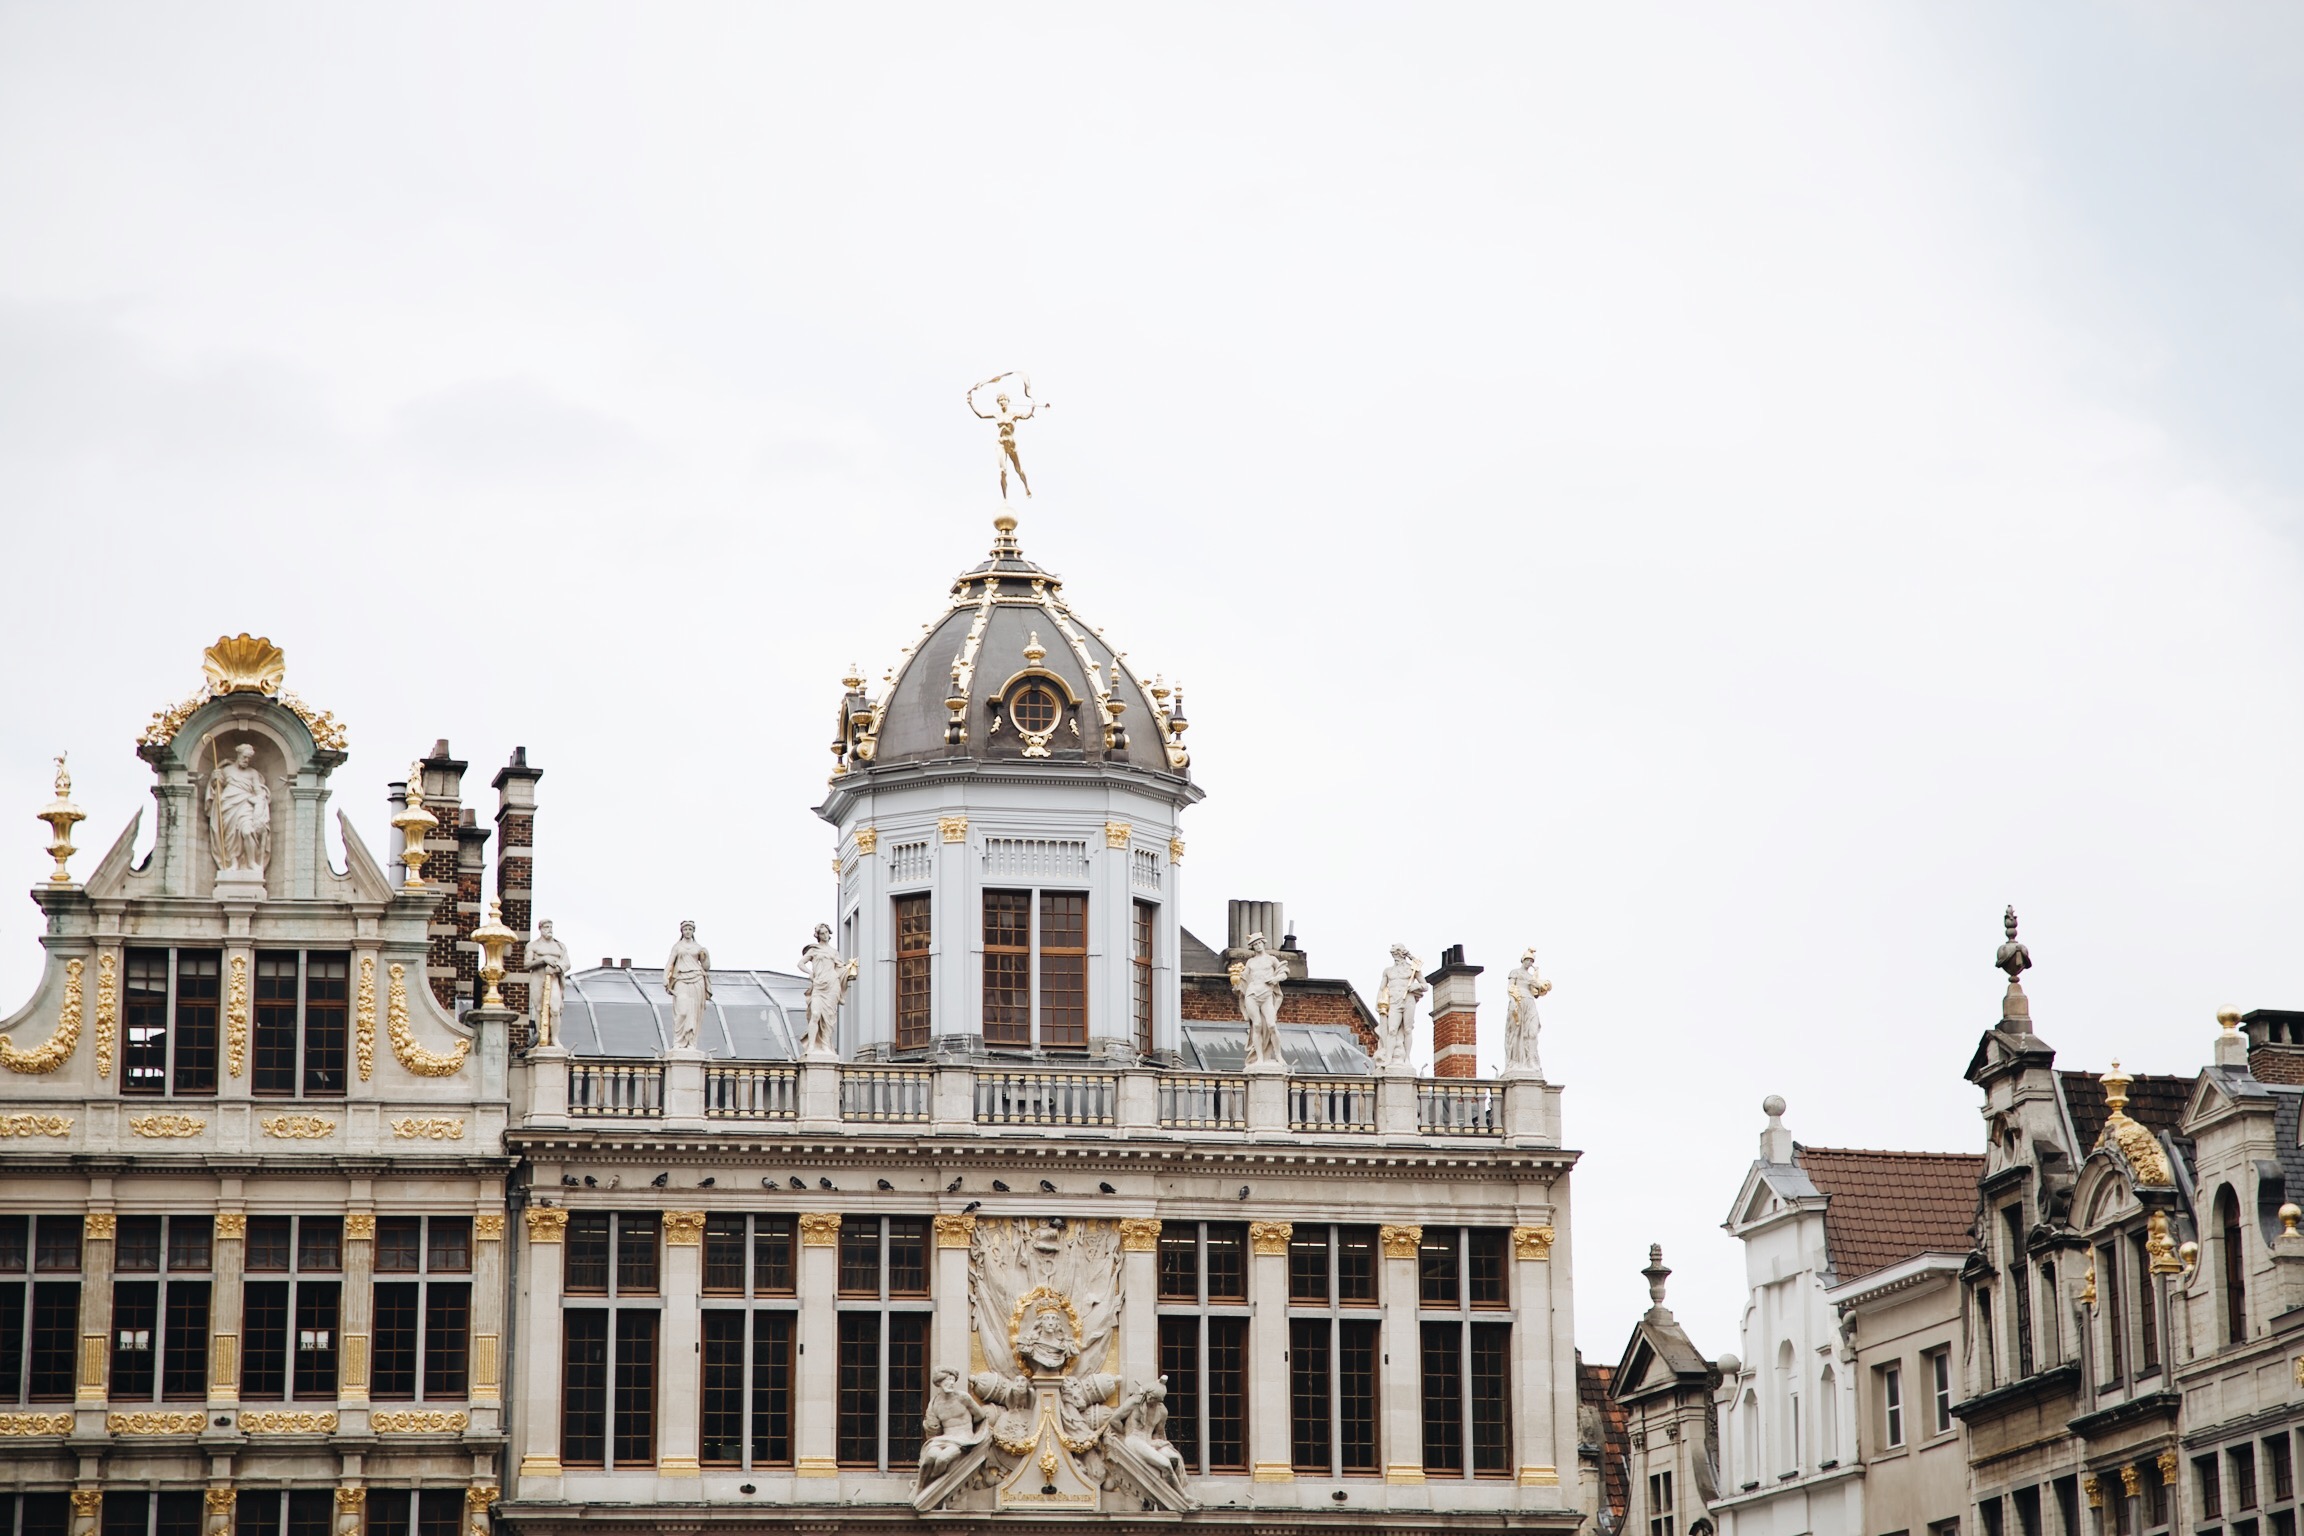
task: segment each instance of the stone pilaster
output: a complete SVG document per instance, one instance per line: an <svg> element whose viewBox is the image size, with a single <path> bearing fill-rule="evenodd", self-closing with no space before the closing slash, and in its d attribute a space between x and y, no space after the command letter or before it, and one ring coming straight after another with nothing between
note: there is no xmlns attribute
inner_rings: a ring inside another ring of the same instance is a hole
<svg viewBox="0 0 2304 1536"><path fill-rule="evenodd" d="M1157 1249L1162 1224L1158 1218L1122 1218L1119 1223L1122 1249L1122 1295L1145 1300L1124 1309L1122 1319L1121 1364L1123 1377L1130 1382L1150 1382L1159 1375L1157 1306L1152 1301L1158 1294Z"/></svg>
<svg viewBox="0 0 2304 1536"><path fill-rule="evenodd" d="M111 1332L115 1213L109 1207L89 1210L84 1219L81 1271L80 1333L75 1398L81 1411L80 1433L103 1434L103 1410L108 1398L109 1343Z"/></svg>
<svg viewBox="0 0 2304 1536"><path fill-rule="evenodd" d="M524 1490L531 1479L556 1481L561 1475L560 1447L563 1352L561 1319L563 1296L566 1209L533 1205L523 1212L526 1244L522 1268L526 1278L519 1350L519 1393L513 1404L513 1446L519 1452L515 1492Z"/></svg>
<svg viewBox="0 0 2304 1536"><path fill-rule="evenodd" d="M968 1259L976 1217L971 1214L945 1214L933 1217L935 1252L932 1283L937 1305L931 1325L931 1369L948 1367L958 1372L965 1382L970 1373L970 1346L971 1316L968 1301Z"/></svg>
<svg viewBox="0 0 2304 1536"><path fill-rule="evenodd" d="M239 1210L223 1210L215 1218L212 1264L211 1341L207 1400L212 1411L229 1411L237 1406L241 1366L240 1351L242 1328L246 1214Z"/></svg>
<svg viewBox="0 0 2304 1536"><path fill-rule="evenodd" d="M506 1217L501 1210L479 1212L474 1218L473 1291L469 1398L475 1429L481 1429L483 1418L500 1422L502 1415L505 1312L505 1237Z"/></svg>
<svg viewBox="0 0 2304 1536"><path fill-rule="evenodd" d="M799 1216L800 1243L797 1285L800 1301L795 1403L795 1475L802 1479L838 1477L836 1434L837 1336L836 1293L839 1216L829 1213L807 1213ZM802 1496L802 1502L818 1502L817 1496Z"/></svg>
<svg viewBox="0 0 2304 1536"><path fill-rule="evenodd" d="M1287 1250L1293 1224L1286 1221L1257 1221L1250 1225L1250 1299L1254 1320L1250 1328L1251 1371L1249 1448L1254 1482L1293 1483L1289 1393L1287 1305L1288 1301Z"/></svg>
<svg viewBox="0 0 2304 1536"><path fill-rule="evenodd" d="M659 1395L659 1473L668 1478L691 1478L700 1475L700 1411L696 1362L700 1361L701 1243L706 1214L699 1210L672 1210L664 1213L663 1332L661 1345L667 1391Z"/></svg>
<svg viewBox="0 0 2304 1536"><path fill-rule="evenodd" d="M1379 1243L1382 1254L1379 1293L1382 1310L1382 1352L1385 1359L1379 1390L1386 1482L1398 1484L1420 1484L1425 1481L1422 1460L1422 1394L1419 1318L1420 1291L1418 1252L1423 1228L1410 1224L1386 1224L1379 1229Z"/></svg>
<svg viewBox="0 0 2304 1536"><path fill-rule="evenodd" d="M351 1414L364 1416L370 1396L371 1374L375 1216L373 1210L355 1210L345 1214L340 1313L339 1400Z"/></svg>

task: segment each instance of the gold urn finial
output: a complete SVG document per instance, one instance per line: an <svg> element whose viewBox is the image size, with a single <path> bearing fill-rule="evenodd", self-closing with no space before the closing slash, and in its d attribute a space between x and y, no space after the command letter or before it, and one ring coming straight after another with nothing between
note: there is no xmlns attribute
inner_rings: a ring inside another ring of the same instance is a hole
<svg viewBox="0 0 2304 1536"><path fill-rule="evenodd" d="M491 900L488 906L487 921L473 931L472 938L481 945L483 952L481 975L485 985L481 1007L493 1009L505 1006L499 987L506 973L504 963L505 953L521 936L502 921L501 900Z"/></svg>
<svg viewBox="0 0 2304 1536"><path fill-rule="evenodd" d="M55 759L54 799L35 816L49 825L52 838L48 851L57 865L48 882L54 885L71 885L72 881L67 868L69 858L77 851L70 839L72 828L86 818L80 808L70 800L71 780L67 765L68 754L60 754Z"/></svg>
<svg viewBox="0 0 2304 1536"><path fill-rule="evenodd" d="M2106 1096L2108 1115L2114 1118L2123 1117L2128 1098L2127 1091L2133 1080L2132 1076L2123 1072L2116 1057L2112 1062L2111 1069L2099 1078Z"/></svg>
<svg viewBox="0 0 2304 1536"><path fill-rule="evenodd" d="M203 653L203 664L209 690L216 695L251 691L269 695L278 693L285 674L285 654L266 637L253 637L244 632L237 636L222 636Z"/></svg>
<svg viewBox="0 0 2304 1536"><path fill-rule="evenodd" d="M426 856L424 844L427 836L439 823L436 817L423 808L423 763L419 759L410 764L406 786L406 808L389 823L404 835L404 847L399 857L407 871L404 885L408 888L423 888L428 884L420 870Z"/></svg>
<svg viewBox="0 0 2304 1536"><path fill-rule="evenodd" d="M2283 1237L2297 1235L2299 1222L2304 1220L2304 1208L2292 1202L2282 1204L2277 1213L2283 1227Z"/></svg>
<svg viewBox="0 0 2304 1536"><path fill-rule="evenodd" d="M2228 1034L2236 1032L2241 1021L2241 1015L2238 1010L2227 1008L2218 1011L2216 1016L2222 1030Z"/></svg>
<svg viewBox="0 0 2304 1536"><path fill-rule="evenodd" d="M1022 653L1028 663L1036 665L1042 661L1048 653L1042 643L1036 629L1030 631L1028 642Z"/></svg>

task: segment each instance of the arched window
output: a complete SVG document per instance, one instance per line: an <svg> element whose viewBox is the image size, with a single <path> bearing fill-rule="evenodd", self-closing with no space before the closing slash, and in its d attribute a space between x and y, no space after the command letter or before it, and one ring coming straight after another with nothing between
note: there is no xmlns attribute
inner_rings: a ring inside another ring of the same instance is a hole
<svg viewBox="0 0 2304 1536"><path fill-rule="evenodd" d="M1835 1370L1828 1363L1821 1372L1816 1400L1816 1431L1818 1438L1818 1456L1820 1462L1836 1462L1839 1457L1837 1441L1838 1415L1838 1401Z"/></svg>
<svg viewBox="0 0 2304 1536"><path fill-rule="evenodd" d="M2222 1285L2222 1307L2225 1343L2232 1344L2243 1342L2248 1336L2245 1278L2246 1268L2238 1197L2228 1183L2220 1189L2216 1197L2215 1206Z"/></svg>

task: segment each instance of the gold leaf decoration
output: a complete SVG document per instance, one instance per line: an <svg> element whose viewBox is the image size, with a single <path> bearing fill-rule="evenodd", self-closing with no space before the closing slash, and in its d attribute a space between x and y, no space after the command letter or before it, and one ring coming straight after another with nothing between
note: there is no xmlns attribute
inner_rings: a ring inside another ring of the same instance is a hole
<svg viewBox="0 0 2304 1536"><path fill-rule="evenodd" d="M1122 1218L1119 1223L1122 1251L1127 1252L1156 1252L1162 1224L1158 1218Z"/></svg>
<svg viewBox="0 0 2304 1536"><path fill-rule="evenodd" d="M474 1217L474 1228L476 1236L482 1240L500 1240L505 1230L505 1216L501 1213L485 1213Z"/></svg>
<svg viewBox="0 0 2304 1536"><path fill-rule="evenodd" d="M129 1125L132 1132L141 1137L157 1139L166 1138L186 1138L201 1134L206 1129L207 1121L201 1117L178 1113L156 1113L131 1117Z"/></svg>
<svg viewBox="0 0 2304 1536"><path fill-rule="evenodd" d="M411 1117L390 1121L394 1136L404 1139L461 1140L464 1135L465 1122L463 1118L440 1117L415 1118Z"/></svg>
<svg viewBox="0 0 2304 1536"><path fill-rule="evenodd" d="M118 1007L117 952L106 950L99 954L94 1050L97 1075L101 1079L109 1078L113 1063Z"/></svg>
<svg viewBox="0 0 2304 1536"><path fill-rule="evenodd" d="M1285 1221L1259 1221L1250 1223L1249 1235L1252 1251L1259 1255L1286 1255L1293 1228L1292 1223Z"/></svg>
<svg viewBox="0 0 2304 1536"><path fill-rule="evenodd" d="M82 1026L82 979L85 962L77 957L67 960L65 990L56 1028L47 1041L27 1051L8 1039L0 1039L0 1064L15 1072L32 1075L51 1073L68 1061L76 1049Z"/></svg>
<svg viewBox="0 0 2304 1536"><path fill-rule="evenodd" d="M64 1137L69 1136L73 1122L70 1117L61 1115L28 1113L0 1114L0 1138L31 1136Z"/></svg>
<svg viewBox="0 0 2304 1536"><path fill-rule="evenodd" d="M1422 1235L1422 1227L1418 1225L1387 1225L1380 1227L1380 1243L1386 1258L1413 1259L1417 1257Z"/></svg>
<svg viewBox="0 0 2304 1536"><path fill-rule="evenodd" d="M1548 1259L1557 1232L1550 1224L1514 1227L1511 1236L1516 1259L1527 1261L1543 1261Z"/></svg>
<svg viewBox="0 0 2304 1536"><path fill-rule="evenodd" d="M355 1047L359 1079L363 1081L371 1080L375 1058L375 958L371 953L360 956L360 969L356 1001L356 1032Z"/></svg>
<svg viewBox="0 0 2304 1536"><path fill-rule="evenodd" d="M316 711L293 692L281 691L276 701L298 716L312 736L316 746L322 749L341 751L347 746L346 727L328 711Z"/></svg>
<svg viewBox="0 0 2304 1536"><path fill-rule="evenodd" d="M410 1030L404 964L394 963L389 967L388 1032L395 1056L406 1070L418 1076L443 1077L455 1074L467 1059L472 1042L468 1039L458 1041L452 1051L445 1053L430 1052L417 1044Z"/></svg>
<svg viewBox="0 0 2304 1536"><path fill-rule="evenodd" d="M244 632L236 637L221 637L203 653L203 668L208 689L217 695L248 691L271 695L277 693L285 674L285 654L267 638L253 637Z"/></svg>
<svg viewBox="0 0 2304 1536"><path fill-rule="evenodd" d="M841 1218L837 1213L802 1213L799 1218L802 1247L829 1247L837 1245Z"/></svg>
<svg viewBox="0 0 2304 1536"><path fill-rule="evenodd" d="M464 1412L395 1411L371 1413L370 1426L379 1433L462 1433L468 1424L468 1415Z"/></svg>
<svg viewBox="0 0 2304 1536"><path fill-rule="evenodd" d="M115 1435L196 1435L205 1427L206 1415L202 1412L189 1412L117 1412L106 1414L106 1425L108 1432Z"/></svg>
<svg viewBox="0 0 2304 1536"><path fill-rule="evenodd" d="M69 1412L0 1412L0 1437L10 1438L69 1434L73 1428L74 1416Z"/></svg>
<svg viewBox="0 0 2304 1536"><path fill-rule="evenodd" d="M230 976L227 1015L227 1050L229 1073L234 1080L242 1076L248 1035L249 997L247 976L248 960L244 953L234 953L230 959Z"/></svg>
<svg viewBox="0 0 2304 1536"><path fill-rule="evenodd" d="M264 1136L286 1139L319 1139L333 1135L336 1129L336 1122L312 1114L283 1114L262 1119L260 1123Z"/></svg>
<svg viewBox="0 0 2304 1536"><path fill-rule="evenodd" d="M338 1429L338 1413L331 1411L298 1412L294 1411L243 1411L238 1417L239 1427L245 1432L257 1434L333 1434Z"/></svg>

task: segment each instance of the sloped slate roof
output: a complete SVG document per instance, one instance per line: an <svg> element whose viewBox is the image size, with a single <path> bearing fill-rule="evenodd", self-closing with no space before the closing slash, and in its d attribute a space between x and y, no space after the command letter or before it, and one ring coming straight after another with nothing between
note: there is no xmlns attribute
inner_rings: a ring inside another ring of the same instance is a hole
<svg viewBox="0 0 2304 1536"><path fill-rule="evenodd" d="M1978 1204L1977 1185L1986 1165L1982 1155L1801 1147L1795 1150L1795 1160L1820 1192L1830 1197L1825 1216L1827 1244L1835 1275L1844 1282L1929 1252L1963 1254L1973 1247L1972 1229Z"/></svg>
<svg viewBox="0 0 2304 1536"><path fill-rule="evenodd" d="M2155 1133L2176 1133L2197 1079L2195 1075L2137 1074L2130 1085L2125 1114ZM2076 1154L2083 1158L2096 1146L2108 1115L2107 1102L2098 1075L2079 1071L2058 1071L2078 1142Z"/></svg>

